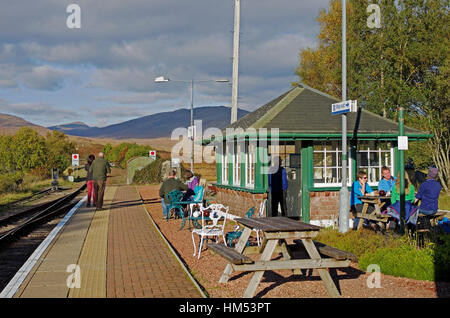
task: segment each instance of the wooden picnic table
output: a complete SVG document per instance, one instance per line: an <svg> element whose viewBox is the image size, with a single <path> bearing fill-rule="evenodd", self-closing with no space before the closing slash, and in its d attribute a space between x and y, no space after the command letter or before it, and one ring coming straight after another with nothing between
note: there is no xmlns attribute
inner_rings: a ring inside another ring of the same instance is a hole
<svg viewBox="0 0 450 318"><path fill-rule="evenodd" d="M361 213L354 213L355 217L366 219L378 222L380 227L385 227L385 225L389 220L389 214L381 214L381 210L384 205L388 202L390 203L390 196L370 195L365 196L357 196L363 203L363 208ZM371 214L367 213L369 205L373 205L375 209ZM359 222L357 229L359 230L362 226L363 222Z"/></svg>
<svg viewBox="0 0 450 318"><path fill-rule="evenodd" d="M336 286L329 273L329 268L339 268L348 267L354 255L311 240L317 236L321 227L304 223L285 217L272 217L268 218L238 218L234 220L244 226L244 230L237 243L234 249L218 244L208 244L211 249L229 261L225 268L219 281L221 283L227 282L230 276L233 271L249 271L254 273L242 297L246 298L253 297L264 273L267 270L273 270L290 269L297 273L303 269L317 269L319 274L329 293L333 297L339 297L341 296ZM242 254L253 228L263 231L264 237L260 252L262 251L259 261L254 261L246 255ZM305 249L310 258L294 258L286 239L297 239L298 243ZM283 259L279 259L271 260L273 254L278 246L283 255ZM320 254L331 255L335 256L330 258L322 258Z"/></svg>

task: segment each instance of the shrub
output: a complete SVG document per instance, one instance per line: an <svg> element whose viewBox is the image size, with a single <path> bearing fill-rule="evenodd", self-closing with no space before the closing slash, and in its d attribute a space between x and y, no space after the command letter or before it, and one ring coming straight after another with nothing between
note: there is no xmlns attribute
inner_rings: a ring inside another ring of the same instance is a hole
<svg viewBox="0 0 450 318"><path fill-rule="evenodd" d="M133 179L133 183L140 184L154 184L162 182L162 177L161 173L162 163L163 161L159 158L158 158L152 162L142 169L138 171L136 171L134 176Z"/></svg>
<svg viewBox="0 0 450 318"><path fill-rule="evenodd" d="M20 184L22 183L23 179L22 175L19 173L9 173L7 174L1 174L0 177L0 193L4 193L16 191Z"/></svg>
<svg viewBox="0 0 450 318"><path fill-rule="evenodd" d="M433 253L433 249L429 247L418 249L406 242L400 246L393 248L381 248L373 252L364 254L359 260L359 269L366 270L367 266L371 264L376 264L380 266L382 273L402 277L407 277L419 280L425 280L434 281L435 277L435 270Z"/></svg>

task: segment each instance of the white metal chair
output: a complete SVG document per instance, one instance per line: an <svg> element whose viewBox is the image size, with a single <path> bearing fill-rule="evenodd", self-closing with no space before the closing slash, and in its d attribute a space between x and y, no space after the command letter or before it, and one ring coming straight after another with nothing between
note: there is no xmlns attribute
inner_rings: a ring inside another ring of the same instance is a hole
<svg viewBox="0 0 450 318"><path fill-rule="evenodd" d="M198 255L198 260L200 257L204 238L213 237L222 237L225 246L227 246L225 236L224 230L228 214L229 207L226 207L221 204L212 204L205 208L201 207L201 211L200 211L202 218L201 229L193 229L192 234L192 239L194 248L194 252L193 256L197 255L196 254L196 246L195 242L194 235L195 234L199 235L200 239L200 243ZM210 211L209 218L213 223L210 225L205 224L205 219L204 212L209 209ZM223 217L223 223L219 226L218 221Z"/></svg>
<svg viewBox="0 0 450 318"><path fill-rule="evenodd" d="M258 217L260 218L264 217L265 212L266 204L267 199L264 199L262 203L261 201L260 207L259 214L258 212ZM256 232L257 239L257 243L259 247L261 243L261 236L260 238L261 230L259 229L255 229L257 228L251 230Z"/></svg>

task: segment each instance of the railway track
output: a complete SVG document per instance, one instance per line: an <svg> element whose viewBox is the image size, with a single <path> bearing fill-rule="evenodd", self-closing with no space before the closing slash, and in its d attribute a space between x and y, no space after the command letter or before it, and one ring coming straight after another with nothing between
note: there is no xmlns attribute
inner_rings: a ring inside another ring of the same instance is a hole
<svg viewBox="0 0 450 318"><path fill-rule="evenodd" d="M80 193L85 189L86 185L85 185L63 197L40 205L6 218L0 220L0 291L5 287L15 274L27 260L34 251L53 229L70 209L75 206L80 199Z"/></svg>

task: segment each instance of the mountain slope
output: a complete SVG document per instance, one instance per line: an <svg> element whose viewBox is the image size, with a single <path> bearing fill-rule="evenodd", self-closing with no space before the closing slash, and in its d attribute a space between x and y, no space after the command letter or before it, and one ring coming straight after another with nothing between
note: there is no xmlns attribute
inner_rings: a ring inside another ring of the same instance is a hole
<svg viewBox="0 0 450 318"><path fill-rule="evenodd" d="M187 128L190 124L190 109L180 109L172 112L164 112L146 116L116 124L104 127L90 127L81 123L74 123L49 127L49 129L55 129L63 131L67 134L72 135L86 137L117 138L115 139L138 138L149 138L170 137L173 130L180 127ZM229 125L230 121L230 108L223 106L209 106L194 108L194 120L202 120L202 125L203 131L208 128L215 127L221 129ZM238 109L238 119L248 113L247 111Z"/></svg>
<svg viewBox="0 0 450 318"><path fill-rule="evenodd" d="M22 127L28 127L36 130L39 134L44 135L51 130L41 126L36 125L21 118L16 116L0 113L0 134L14 134Z"/></svg>

